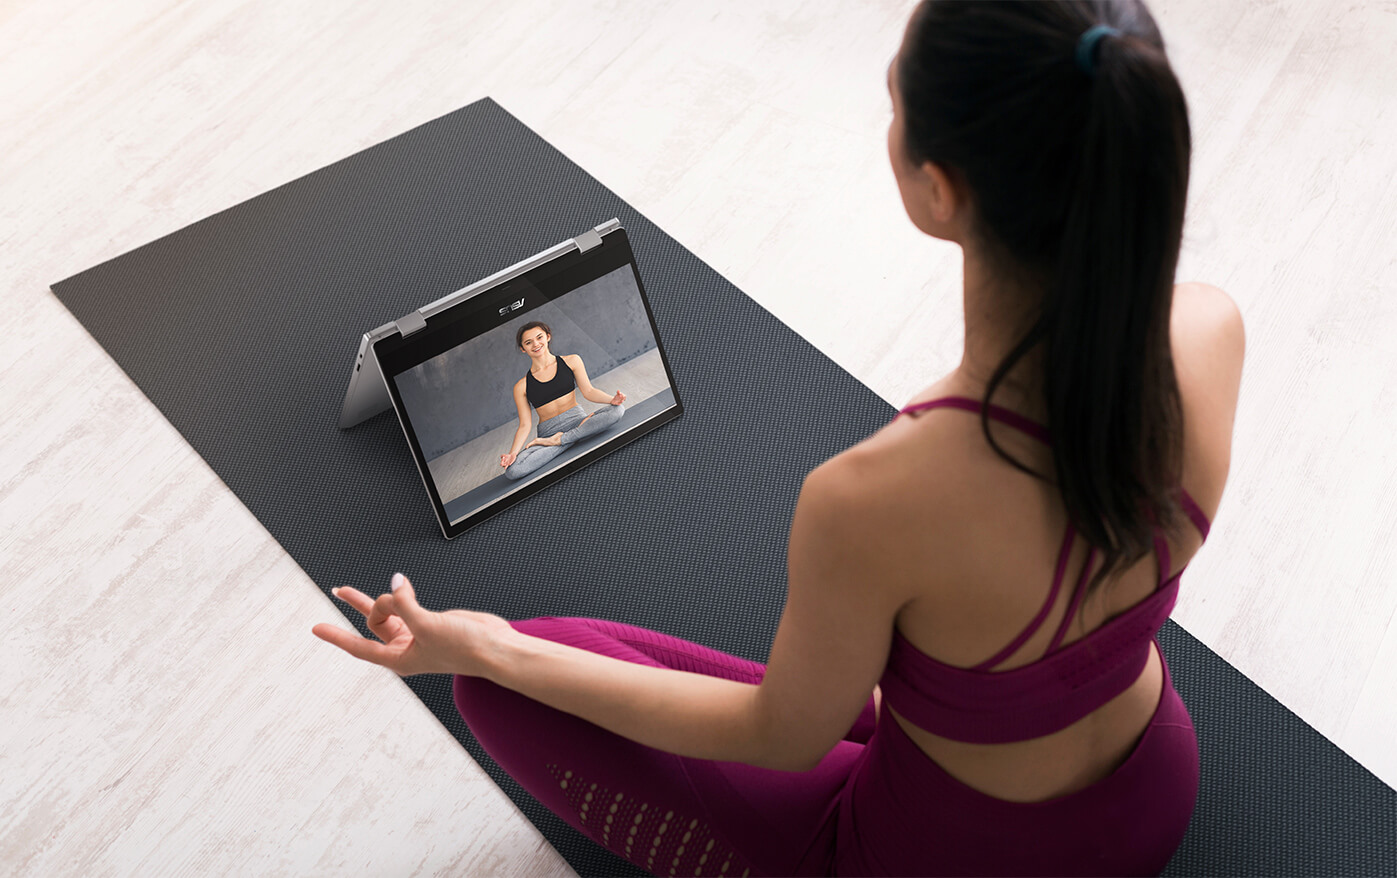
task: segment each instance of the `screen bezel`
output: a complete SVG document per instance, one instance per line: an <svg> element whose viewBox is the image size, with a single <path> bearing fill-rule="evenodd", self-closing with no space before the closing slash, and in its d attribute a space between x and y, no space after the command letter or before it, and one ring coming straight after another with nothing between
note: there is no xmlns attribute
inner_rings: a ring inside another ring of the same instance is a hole
<svg viewBox="0 0 1397 878"><path fill-rule="evenodd" d="M426 328L405 338L397 332L372 344L394 410L406 437L443 536L449 540L683 414L683 404L626 231L620 226L602 236L600 244L584 252L572 248L527 272L473 296L427 319ZM451 524L397 387L397 375L570 292L629 263L675 402L672 407L532 481L455 523ZM508 307L522 298L525 304L514 310Z"/></svg>

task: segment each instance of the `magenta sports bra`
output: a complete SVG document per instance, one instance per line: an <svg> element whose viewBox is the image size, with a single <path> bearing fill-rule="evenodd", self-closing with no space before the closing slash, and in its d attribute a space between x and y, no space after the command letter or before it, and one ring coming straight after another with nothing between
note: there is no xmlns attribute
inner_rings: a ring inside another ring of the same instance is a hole
<svg viewBox="0 0 1397 878"><path fill-rule="evenodd" d="M939 661L918 650L896 628L885 670L879 683L884 701L917 726L942 737L972 743L1006 743L1040 737L1067 727L1126 690L1138 677L1148 661L1150 644L1175 605L1181 571L1165 581L1148 597L1079 640L1058 649L1068 625L1083 600L1088 572L1098 550L1092 548L1073 592L1070 605L1044 656L1033 663L998 673L988 670L1017 651L1040 627L1056 601L1076 532L1069 522L1057 562L1055 579L1045 603L1026 629L996 655L972 668L959 668ZM1049 429L1009 410L990 404L989 415L1051 445ZM965 397L949 396L905 407L898 415L947 405L979 414L981 402ZM1180 502L1206 541L1211 523L1180 485ZM1170 567L1168 545L1156 531L1154 541L1162 581Z"/></svg>

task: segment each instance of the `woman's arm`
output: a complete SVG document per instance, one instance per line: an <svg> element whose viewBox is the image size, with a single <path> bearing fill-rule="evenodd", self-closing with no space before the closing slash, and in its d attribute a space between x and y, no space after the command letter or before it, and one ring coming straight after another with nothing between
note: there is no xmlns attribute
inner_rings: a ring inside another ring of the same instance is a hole
<svg viewBox="0 0 1397 878"><path fill-rule="evenodd" d="M508 454L513 455L517 454L525 443L532 428L532 420L530 407L525 394L525 381L521 380L515 385L513 394L517 409L519 422L510 450Z"/></svg>
<svg viewBox="0 0 1397 878"><path fill-rule="evenodd" d="M403 676L430 673L449 673L483 678L646 745L682 755L787 770L799 770L771 753L771 739L756 710L758 686L703 674L637 664L525 634L494 614L458 609L441 612L428 611L417 603L412 584L399 574L393 578L393 590L373 598L351 587L336 588L335 595L362 613L377 641L323 622L313 627L313 634L360 659L384 666Z"/></svg>
<svg viewBox="0 0 1397 878"><path fill-rule="evenodd" d="M591 384L584 365L579 355L568 355L565 360L573 371L574 377L578 390L584 398L594 403L603 404L612 404L615 398L615 394L608 394L596 388Z"/></svg>
<svg viewBox="0 0 1397 878"><path fill-rule="evenodd" d="M503 648L494 651L486 675L498 684L657 749L692 757L737 762L792 772L811 770L856 722L872 691L876 709L881 713L881 691L877 685L886 663L902 592L873 560L887 548L866 536L886 531L879 491L866 488L867 468L853 459L828 461L806 477L793 519L789 544L787 601L761 685L745 684L699 674L639 665L521 634L506 637Z"/></svg>
<svg viewBox="0 0 1397 878"><path fill-rule="evenodd" d="M365 660L381 664L405 676L422 673L450 673L480 677L649 747L679 755L793 772L812 770L858 719L872 691L879 708L878 678L886 665L900 590L885 586L869 553L883 551L858 533L849 534L849 521L866 521L876 534L883 525L858 492L876 497L879 490L863 491L861 470L847 474L827 462L806 477L794 517L788 557L789 580L786 607L760 684L629 662L525 634L495 615L464 610L429 612L417 605L411 583L395 575L394 591L372 599L349 587L336 593L364 613L380 644L322 623L313 629L316 635Z"/></svg>

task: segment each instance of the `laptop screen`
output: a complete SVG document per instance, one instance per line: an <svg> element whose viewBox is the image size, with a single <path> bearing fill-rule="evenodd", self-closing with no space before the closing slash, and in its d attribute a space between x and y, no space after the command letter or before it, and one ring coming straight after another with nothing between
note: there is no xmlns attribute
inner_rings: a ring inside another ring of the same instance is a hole
<svg viewBox="0 0 1397 878"><path fill-rule="evenodd" d="M587 252L569 251L519 276L480 293L429 318L426 328L405 338L397 334L373 346L444 535L450 538L683 413L682 408L625 230L618 227Z"/></svg>

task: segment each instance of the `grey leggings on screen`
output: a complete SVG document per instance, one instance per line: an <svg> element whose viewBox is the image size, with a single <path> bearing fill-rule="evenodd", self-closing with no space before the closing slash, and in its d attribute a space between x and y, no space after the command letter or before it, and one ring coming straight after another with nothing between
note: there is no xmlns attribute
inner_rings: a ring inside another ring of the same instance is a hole
<svg viewBox="0 0 1397 878"><path fill-rule="evenodd" d="M561 444L557 446L534 445L521 450L514 461L506 470L506 476L514 480L524 478L542 468L565 450L567 446L581 439L606 431L619 422L625 412L625 404L615 405L604 405L589 417L580 406L575 406L551 418L541 421L538 426L538 437L546 438L558 433L562 434Z"/></svg>

